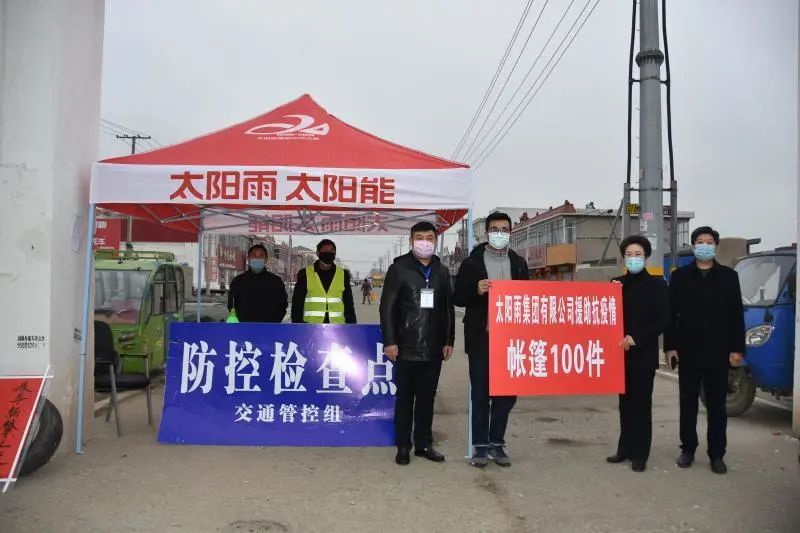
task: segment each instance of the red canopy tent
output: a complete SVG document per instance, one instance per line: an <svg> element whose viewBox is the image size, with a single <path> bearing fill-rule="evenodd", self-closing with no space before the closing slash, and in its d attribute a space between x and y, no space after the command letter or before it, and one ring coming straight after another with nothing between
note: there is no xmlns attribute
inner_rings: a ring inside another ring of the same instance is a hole
<svg viewBox="0 0 800 533"><path fill-rule="evenodd" d="M218 231L241 233L385 234L407 229L409 219L430 219L442 232L455 223L472 206L472 175L468 167L386 141L343 122L318 105L308 94L253 119L182 143L139 154L96 162L92 175L91 202L101 208L149 220L189 232Z"/></svg>
<svg viewBox="0 0 800 533"><path fill-rule="evenodd" d="M203 232L342 234L387 234L405 232L412 223L420 219L431 220L442 232L463 217L473 205L472 173L467 165L446 160L386 141L343 122L318 105L309 95L305 95L258 117L185 142L144 153L101 161L93 165L87 235L82 332L88 331L90 312L92 244L96 207L148 220L197 235L201 244ZM83 403L88 335L81 336L79 399L76 452L82 451Z"/></svg>

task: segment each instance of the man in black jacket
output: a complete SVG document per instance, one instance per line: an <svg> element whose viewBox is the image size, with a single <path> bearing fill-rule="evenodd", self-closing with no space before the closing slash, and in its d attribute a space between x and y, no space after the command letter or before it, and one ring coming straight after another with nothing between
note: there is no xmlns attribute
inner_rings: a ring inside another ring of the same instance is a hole
<svg viewBox="0 0 800 533"><path fill-rule="evenodd" d="M499 466L511 466L511 461L505 450L504 438L510 412L517 401L515 396L489 396L489 347L488 322L488 293L491 280L530 280L527 262L508 247L511 229L511 219L506 213L494 212L485 219L489 242L479 245L461 265L456 279L454 295L455 305L466 308L464 317L465 347L469 360L472 409L472 444L475 448L471 464L482 469L492 457Z"/></svg>
<svg viewBox="0 0 800 533"><path fill-rule="evenodd" d="M449 272L433 254L436 241L436 228L430 222L419 222L411 228L411 252L396 258L387 271L380 304L380 322L385 354L395 363L395 382L397 389L395 416L396 443L398 450L395 460L397 464L407 465L410 461L411 436L413 427L415 455L436 462L443 462L446 458L432 447L432 428L434 401L442 364L452 356L454 340L454 309L450 288Z"/></svg>
<svg viewBox="0 0 800 533"><path fill-rule="evenodd" d="M668 357L679 358L680 420L680 435L682 452L677 461L678 467L687 468L692 465L698 442L696 429L699 391L702 386L705 395L708 423L708 453L713 471L718 474L726 474L727 468L723 459L726 452L726 401L729 368L742 365L745 346L745 332L743 306L738 274L733 270L715 262L716 247L719 243L719 233L707 226L696 229L692 234L692 243L696 261L673 272L670 281L671 324L665 336L665 348Z"/></svg>
<svg viewBox="0 0 800 533"><path fill-rule="evenodd" d="M236 315L240 322L257 322L280 323L284 318L288 305L288 297L283 280L276 275L267 271L265 266L267 257L267 250L262 244L256 244L249 249L248 254L249 269L232 280L228 296L228 310L235 309Z"/></svg>

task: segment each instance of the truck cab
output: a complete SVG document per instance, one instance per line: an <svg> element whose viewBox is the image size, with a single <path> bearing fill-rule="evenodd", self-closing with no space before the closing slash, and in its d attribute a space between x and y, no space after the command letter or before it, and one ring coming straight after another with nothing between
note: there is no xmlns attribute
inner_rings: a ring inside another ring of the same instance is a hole
<svg viewBox="0 0 800 533"><path fill-rule="evenodd" d="M730 416L740 415L752 405L757 387L763 389L777 398L791 396L793 387L796 300L796 270L797 254L796 245L748 255L738 261L734 267L739 276L745 315L746 341L745 366L739 369L732 369L730 374L727 410Z"/></svg>
<svg viewBox="0 0 800 533"><path fill-rule="evenodd" d="M184 267L176 262L173 254L165 252L129 251L96 251L95 256L95 319L109 323L113 334L115 348L122 358L124 372L144 372L144 358L149 361L150 369L156 370L163 369L165 362L165 341L169 324L174 321L183 321L187 279Z"/></svg>

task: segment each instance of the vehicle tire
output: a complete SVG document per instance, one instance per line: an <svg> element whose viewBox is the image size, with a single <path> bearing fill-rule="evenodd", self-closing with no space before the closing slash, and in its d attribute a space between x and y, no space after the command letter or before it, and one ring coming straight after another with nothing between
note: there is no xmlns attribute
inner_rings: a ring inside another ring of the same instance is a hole
<svg viewBox="0 0 800 533"><path fill-rule="evenodd" d="M23 463L19 474L21 477L34 472L47 463L56 451L60 443L63 433L63 421L58 409L48 400L46 400L40 416L37 431L31 442Z"/></svg>
<svg viewBox="0 0 800 533"><path fill-rule="evenodd" d="M754 401L757 387L744 368L729 369L728 384L728 393L726 399L726 408L727 416L732 417L738 417L747 411L752 405ZM704 406L706 406L705 392L701 386L700 398Z"/></svg>

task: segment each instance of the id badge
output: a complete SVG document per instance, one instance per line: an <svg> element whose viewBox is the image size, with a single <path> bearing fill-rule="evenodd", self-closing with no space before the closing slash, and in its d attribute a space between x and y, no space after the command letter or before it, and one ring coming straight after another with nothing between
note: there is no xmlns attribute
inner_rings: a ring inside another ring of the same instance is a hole
<svg viewBox="0 0 800 533"><path fill-rule="evenodd" d="M423 288L420 292L420 307L424 309L434 309L434 289L428 288Z"/></svg>

